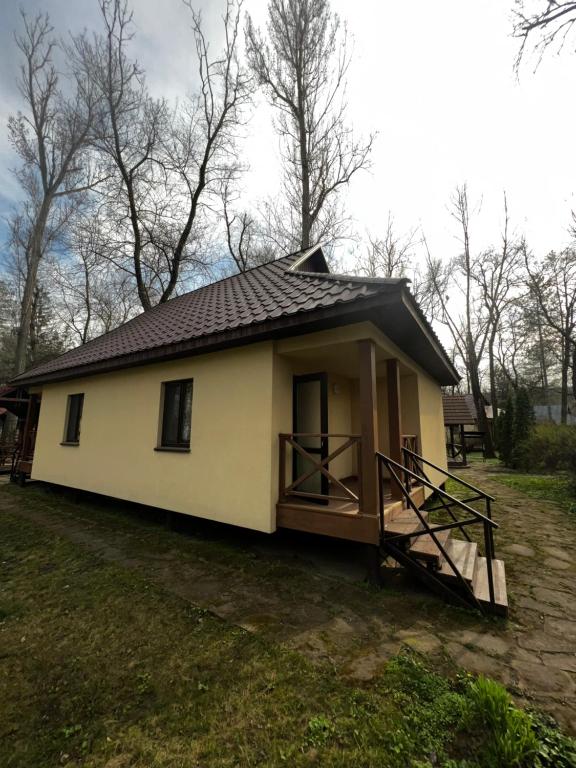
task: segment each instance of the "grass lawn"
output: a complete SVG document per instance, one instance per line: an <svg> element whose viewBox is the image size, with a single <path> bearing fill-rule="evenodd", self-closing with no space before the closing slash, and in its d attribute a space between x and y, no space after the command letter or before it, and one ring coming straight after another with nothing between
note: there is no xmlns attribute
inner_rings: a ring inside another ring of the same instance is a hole
<svg viewBox="0 0 576 768"><path fill-rule="evenodd" d="M483 460L481 456L476 454L468 459L472 465L481 462L486 468L490 479L496 481L533 498L552 501L567 511L576 513L576 495L572 489L568 475L563 473L552 475L523 473L518 471L506 469L498 458ZM448 480L446 486L448 492L458 497L464 497L467 493L459 483Z"/></svg>
<svg viewBox="0 0 576 768"><path fill-rule="evenodd" d="M569 478L564 474L550 475L528 474L517 472L508 472L504 473L494 473L491 477L509 487L522 492L534 498L553 501L567 511L576 513L576 497L570 485Z"/></svg>
<svg viewBox="0 0 576 768"><path fill-rule="evenodd" d="M478 689L468 676L449 680L430 672L412 655L391 660L381 678L361 689L338 676L330 666L315 665L299 656L193 607L128 570L115 566L8 511L0 512L0 765L4 768L49 768L53 766L123 768L246 766L449 766L533 765L533 761L503 763L499 739L512 739L515 752L538 749L532 720L511 706L503 690ZM557 755L573 748L556 731L546 730ZM504 715L490 721L486 701L500 697ZM522 721L524 730L508 722L508 711ZM569 766L571 762L544 762L540 765Z"/></svg>

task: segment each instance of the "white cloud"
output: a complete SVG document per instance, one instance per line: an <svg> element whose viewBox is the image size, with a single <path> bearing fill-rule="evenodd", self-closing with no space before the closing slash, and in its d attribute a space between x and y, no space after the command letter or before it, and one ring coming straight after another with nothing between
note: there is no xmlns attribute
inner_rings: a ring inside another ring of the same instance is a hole
<svg viewBox="0 0 576 768"><path fill-rule="evenodd" d="M474 244L480 249L498 240L503 190L507 191L513 223L539 252L564 244L576 187L576 158L569 141L576 116L575 90L576 56L548 57L536 74L524 66L519 83L512 69L518 43L510 37L512 0L465 0L386 2L332 0L355 39L349 87L350 118L359 134L378 130L371 173L358 174L347 197L349 210L363 228L379 232L391 208L401 230L421 223L435 252L448 256L458 252L455 229L446 209L454 186L467 180L472 198L483 200L481 213L473 225ZM193 82L193 47L189 13L180 0L135 0L133 4L138 33L133 46L147 72L154 93L172 98L182 97ZM252 168L246 182L246 195L253 200L277 190L279 178L277 141L271 127L271 112L260 100L241 152ZM94 0L25 0L25 9L43 8L51 14L55 27L77 31L98 21ZM18 19L11 7L0 35L5 66L1 75L2 103L13 101L14 49L8 30ZM214 48L218 49L224 0L203 0L202 9L208 35ZM262 25L267 4L261 0L247 0L245 7ZM9 163L3 138L0 143L1 182Z"/></svg>

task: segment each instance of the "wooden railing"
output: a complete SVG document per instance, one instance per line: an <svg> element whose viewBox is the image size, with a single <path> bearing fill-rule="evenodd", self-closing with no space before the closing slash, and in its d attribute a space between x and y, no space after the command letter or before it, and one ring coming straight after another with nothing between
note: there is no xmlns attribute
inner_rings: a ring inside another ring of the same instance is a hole
<svg viewBox="0 0 576 768"><path fill-rule="evenodd" d="M316 502L352 502L358 505L358 511L361 512L361 480L360 476L361 460L361 435L329 433L281 433L279 437L280 443L279 458L280 462L279 473L279 501L285 501L291 497L305 499ZM330 464L343 454L351 450L355 452L355 470L354 475L358 477L357 493L334 475L330 470ZM314 492L303 489L302 484L317 476L324 478L329 492ZM293 479L288 481L288 476L292 477L296 464L294 458L297 454L312 466ZM312 453L300 444L302 440L317 440L322 448L324 455ZM328 454L328 446L336 440L344 442ZM292 456L287 453L291 450Z"/></svg>
<svg viewBox="0 0 576 768"><path fill-rule="evenodd" d="M11 471L12 469L15 455L17 448L15 443L5 443L0 445L0 469L5 469L9 467Z"/></svg>
<svg viewBox="0 0 576 768"><path fill-rule="evenodd" d="M461 443L448 441L446 444L446 448L448 459L455 460L459 458L463 460L464 459L463 446Z"/></svg>
<svg viewBox="0 0 576 768"><path fill-rule="evenodd" d="M404 482L409 491L416 485L418 485L418 481L414 479L414 474L419 475L419 468L412 458L412 455L419 455L418 444L418 436L414 434L412 435L401 435L401 442L402 463L409 472L404 472Z"/></svg>

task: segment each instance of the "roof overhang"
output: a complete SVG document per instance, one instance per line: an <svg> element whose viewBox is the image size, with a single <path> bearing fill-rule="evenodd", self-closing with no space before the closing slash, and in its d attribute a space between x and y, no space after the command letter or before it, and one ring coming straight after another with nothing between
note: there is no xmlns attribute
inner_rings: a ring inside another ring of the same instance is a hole
<svg viewBox="0 0 576 768"><path fill-rule="evenodd" d="M401 349L442 385L457 384L460 378L414 301L402 283L390 286L379 294L291 315L188 340L167 346L163 346L37 376L18 377L17 386L27 386L62 381L203 354L262 341L289 337L368 320L372 322Z"/></svg>

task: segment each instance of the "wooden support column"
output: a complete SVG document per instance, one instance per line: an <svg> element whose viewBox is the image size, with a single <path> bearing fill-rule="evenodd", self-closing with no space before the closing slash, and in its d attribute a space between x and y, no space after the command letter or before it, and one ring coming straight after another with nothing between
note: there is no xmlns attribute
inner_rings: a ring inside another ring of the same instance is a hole
<svg viewBox="0 0 576 768"><path fill-rule="evenodd" d="M467 464L467 455L465 437L465 428L463 424L460 427L460 439L462 447L461 452L463 465L466 466Z"/></svg>
<svg viewBox="0 0 576 768"><path fill-rule="evenodd" d="M361 465L360 469L362 514L378 516L378 498L376 452L378 448L378 423L375 344L371 339L358 340L359 352L359 383L360 405L361 439Z"/></svg>
<svg viewBox="0 0 576 768"><path fill-rule="evenodd" d="M388 401L389 455L392 460L403 465L402 446L400 379L399 361L396 358L387 359L387 391ZM402 499L402 492L396 483L392 482L391 491L393 499Z"/></svg>

